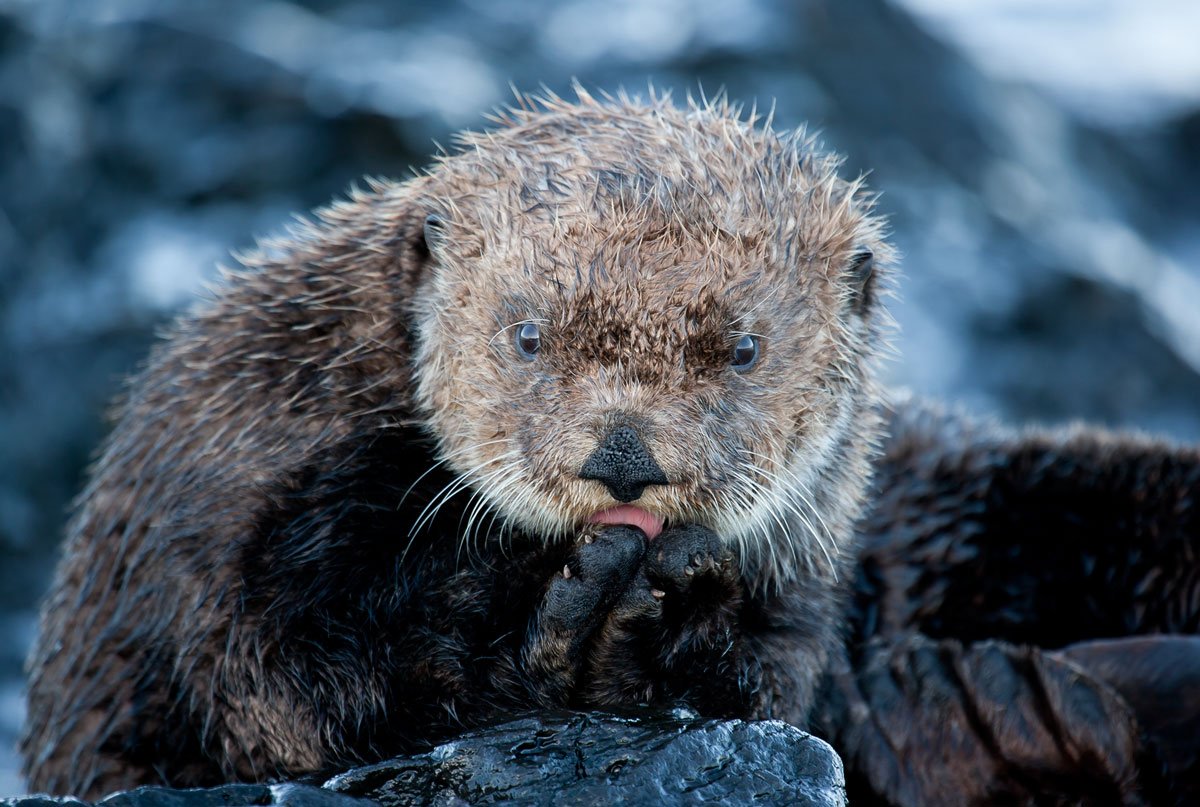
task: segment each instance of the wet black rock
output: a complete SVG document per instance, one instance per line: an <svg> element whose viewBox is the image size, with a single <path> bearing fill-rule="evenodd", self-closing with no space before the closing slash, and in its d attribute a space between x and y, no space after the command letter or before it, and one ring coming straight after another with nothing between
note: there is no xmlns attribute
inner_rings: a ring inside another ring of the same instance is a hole
<svg viewBox="0 0 1200 807"><path fill-rule="evenodd" d="M374 803L310 785L288 783L274 786L242 784L227 785L205 789L182 790L159 787L145 787L114 794L97 803L109 807L246 807L261 805L285 805L289 807L368 807ZM87 803L69 798L54 798L43 796L0 800L0 807L88 807Z"/></svg>
<svg viewBox="0 0 1200 807"><path fill-rule="evenodd" d="M671 713L647 717L570 713L531 716L466 734L425 753L355 769L331 778L320 788L302 784L268 785L229 785L212 789L176 790L149 787L113 795L98 803L110 807L224 807L228 805L291 805L295 807L352 807L356 805L467 805L509 802L527 805L690 804L701 803L805 805L835 807L847 804L842 761L827 743L780 721L701 720L685 709ZM0 807L44 807L82 804L76 801L35 797L0 801Z"/></svg>
<svg viewBox="0 0 1200 807"><path fill-rule="evenodd" d="M506 801L525 804L568 805L691 803L845 805L842 762L828 744L785 723L701 720L682 712L652 719L575 714L556 717L530 717L462 737L423 755L358 769L331 779L325 786L342 793L369 798L388 805L451 804L484 804Z"/></svg>

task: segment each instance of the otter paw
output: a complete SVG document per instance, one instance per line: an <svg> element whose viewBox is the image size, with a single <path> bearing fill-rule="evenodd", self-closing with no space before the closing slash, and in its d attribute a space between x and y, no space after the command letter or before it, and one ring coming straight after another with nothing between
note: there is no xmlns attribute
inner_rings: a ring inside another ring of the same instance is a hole
<svg viewBox="0 0 1200 807"><path fill-rule="evenodd" d="M663 593L661 599L662 613L658 628L661 638L657 644L663 669L696 669L696 665L705 666L700 657L723 653L733 642L743 593L739 568L732 553L710 529L696 525L684 525L665 531L651 546L642 565L642 572L652 588Z"/></svg>
<svg viewBox="0 0 1200 807"><path fill-rule="evenodd" d="M637 571L643 559L646 543L645 534L624 525L590 531L582 537L564 566L551 580L526 641L525 664L535 696L545 706L560 706L566 703L574 687L588 641Z"/></svg>
<svg viewBox="0 0 1200 807"><path fill-rule="evenodd" d="M713 531L699 525L684 525L664 531L651 546L643 563L643 571L653 589L663 593L664 606L673 611L685 602L695 607L706 601L715 607L727 598L740 594L739 573L733 554Z"/></svg>
<svg viewBox="0 0 1200 807"><path fill-rule="evenodd" d="M720 713L739 714L731 704L743 703L738 616L742 601L741 579L735 559L712 531L692 524L668 530L649 544L641 567L594 636L585 679L584 700L588 705L608 707L682 698L699 702L711 695Z"/></svg>
<svg viewBox="0 0 1200 807"><path fill-rule="evenodd" d="M641 531L624 525L588 533L580 539L572 556L551 582L541 613L544 624L549 627L577 630L589 624L595 626L602 619L636 571L645 554L646 538Z"/></svg>

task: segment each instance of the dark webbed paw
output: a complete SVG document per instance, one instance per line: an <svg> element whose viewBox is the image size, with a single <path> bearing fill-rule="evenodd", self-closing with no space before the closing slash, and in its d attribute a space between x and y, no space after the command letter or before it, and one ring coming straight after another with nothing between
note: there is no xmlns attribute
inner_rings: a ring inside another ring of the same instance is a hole
<svg viewBox="0 0 1200 807"><path fill-rule="evenodd" d="M740 577L733 554L710 529L696 525L687 525L665 531L650 547L642 564L647 581L657 590L663 592L664 615L670 618L703 622L714 614L740 602Z"/></svg>
<svg viewBox="0 0 1200 807"><path fill-rule="evenodd" d="M692 524L669 529L650 543L640 569L596 635L591 654L584 700L601 706L695 695L716 699L715 712L737 713L738 708L723 701L740 701L741 671L737 616L742 600L742 586L736 561L714 532Z"/></svg>
<svg viewBox="0 0 1200 807"><path fill-rule="evenodd" d="M579 541L563 569L552 578L526 643L526 662L537 697L544 705L563 705L574 687L587 643L637 571L645 553L646 537L641 531L624 525L587 532Z"/></svg>

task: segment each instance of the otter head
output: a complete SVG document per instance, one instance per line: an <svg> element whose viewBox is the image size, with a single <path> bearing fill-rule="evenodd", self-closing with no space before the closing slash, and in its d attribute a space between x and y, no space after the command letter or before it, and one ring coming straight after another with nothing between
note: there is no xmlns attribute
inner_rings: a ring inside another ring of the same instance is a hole
<svg viewBox="0 0 1200 807"><path fill-rule="evenodd" d="M870 378L884 314L876 306L879 268L890 254L859 185L836 178L836 161L813 151L810 140L743 121L727 104L676 108L663 101L598 103L584 95L578 104L551 101L540 110L511 113L496 132L469 136L424 179L425 239L432 263L415 292L417 406L439 443L444 460L477 495L476 515L491 511L508 526L549 540L574 535L591 522L633 524L652 538L668 524L703 523L736 547L751 580L781 583L803 568L834 573L867 480L866 454L875 431Z"/></svg>

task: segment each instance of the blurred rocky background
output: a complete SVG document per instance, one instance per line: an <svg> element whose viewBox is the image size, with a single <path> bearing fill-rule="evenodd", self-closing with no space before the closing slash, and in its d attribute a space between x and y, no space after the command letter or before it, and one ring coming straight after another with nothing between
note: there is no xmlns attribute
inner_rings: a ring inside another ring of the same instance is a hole
<svg viewBox="0 0 1200 807"><path fill-rule="evenodd" d="M1200 48L1200 5L1191 0L450 0L437 3L344 0L0 0L0 795L21 791L12 745L21 717L20 664L33 633L36 602L46 584L69 498L78 491L86 461L105 431L103 409L147 350L155 328L192 299L229 253L344 190L363 174L403 176L456 128L482 125L481 113L512 98L510 86L567 92L572 75L593 89L669 87L681 95L725 88L733 97L774 107L781 126L811 121L827 146L848 155L846 173L868 172L906 258L896 313L903 329L890 380L1016 421L1061 422L1073 418L1200 441Z"/></svg>

